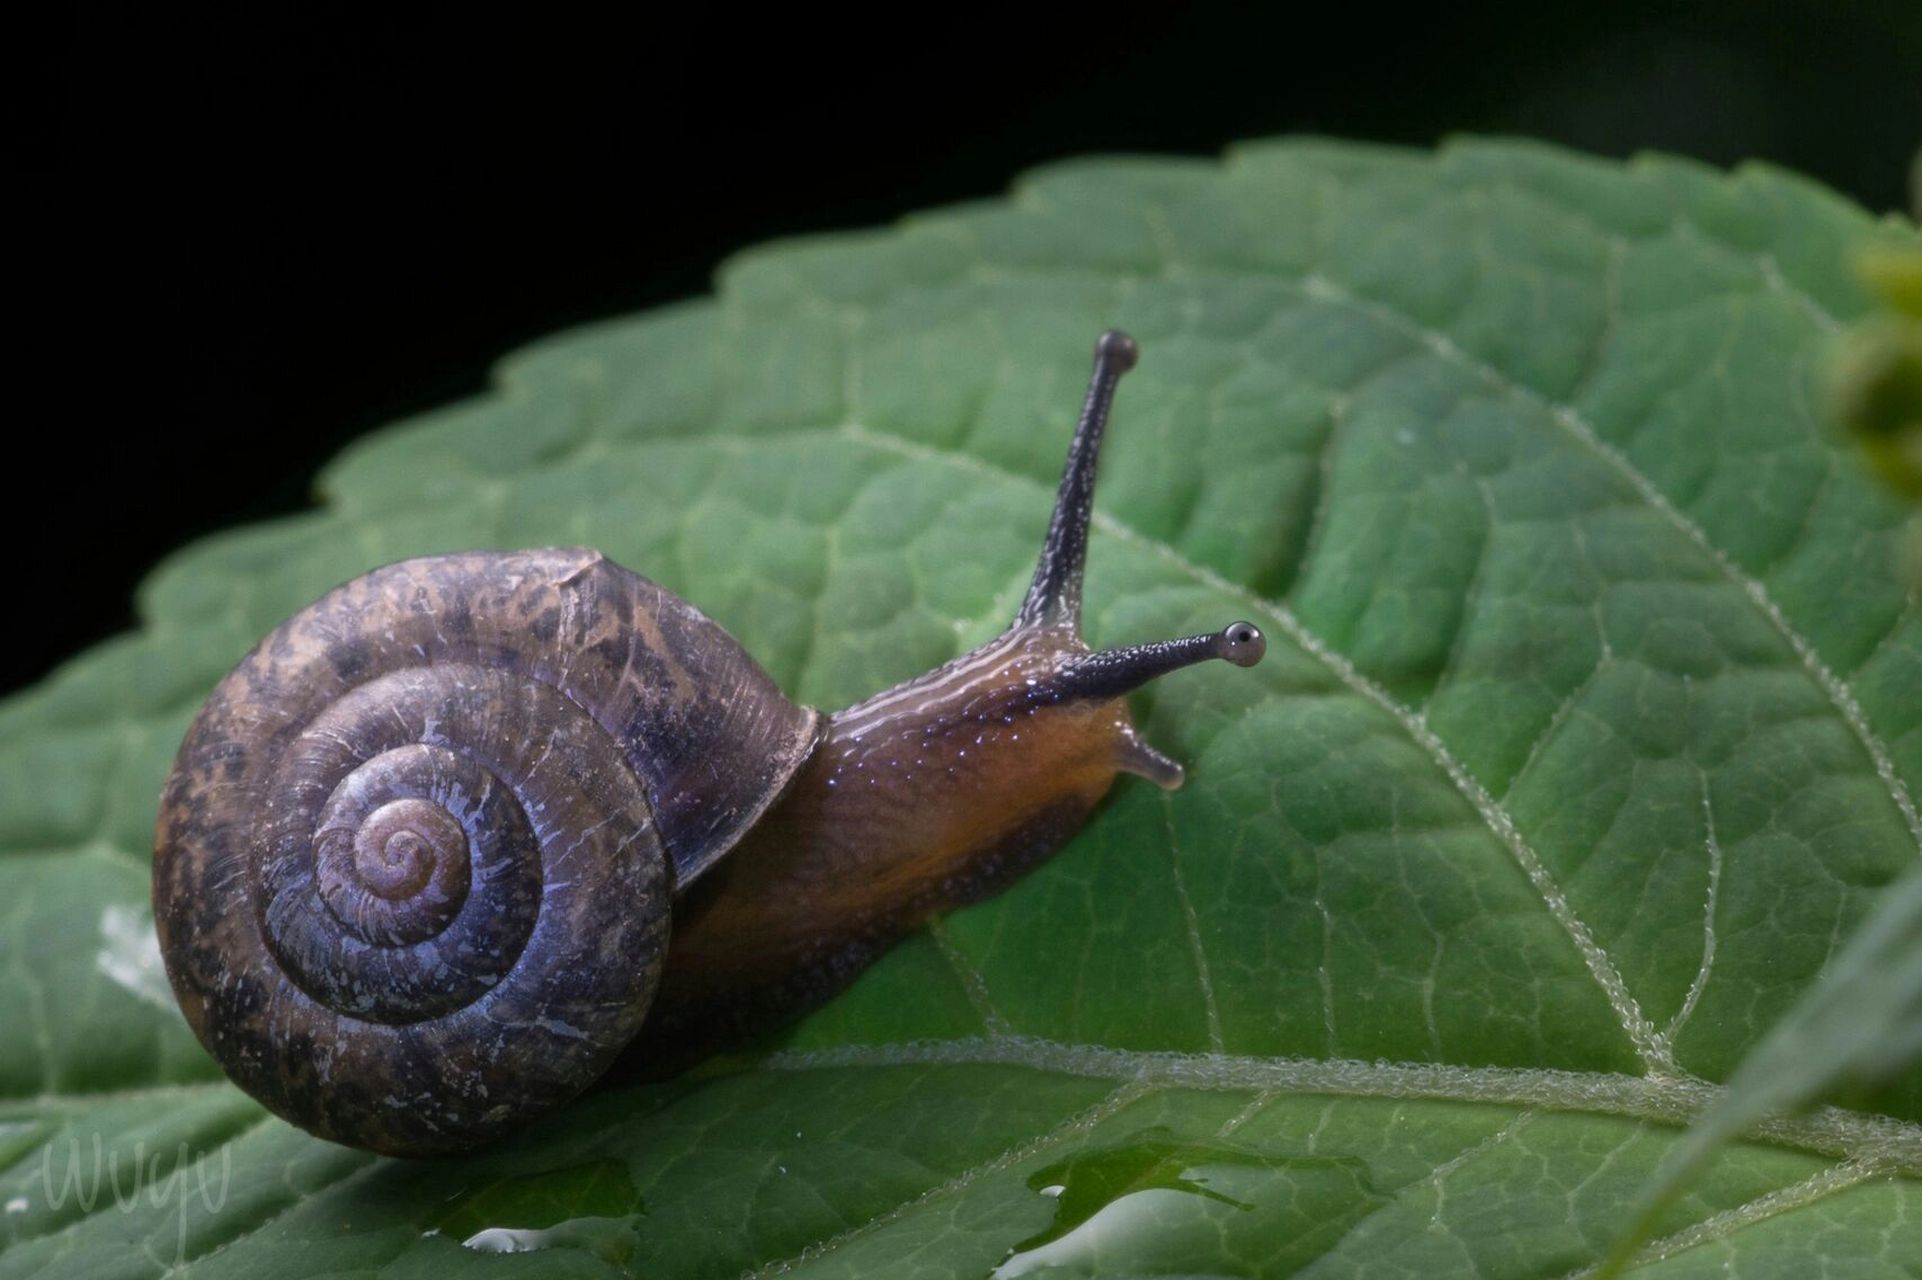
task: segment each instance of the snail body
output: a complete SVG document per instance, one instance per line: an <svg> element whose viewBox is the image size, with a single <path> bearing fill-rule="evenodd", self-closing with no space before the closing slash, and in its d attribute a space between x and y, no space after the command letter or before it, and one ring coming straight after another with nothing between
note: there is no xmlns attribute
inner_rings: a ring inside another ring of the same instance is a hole
<svg viewBox="0 0 1922 1280"><path fill-rule="evenodd" d="M1131 340L1111 332L1097 345L1095 372L1033 586L1012 628L985 646L829 718L792 702L722 628L668 591L584 548L436 556L389 565L343 585L272 632L216 689L190 729L162 798L154 867L154 915L170 980L191 1027L232 1078L276 1113L322 1137L393 1154L434 1154L478 1145L575 1095L621 1057L677 1063L770 1029L829 997L894 942L943 910L991 894L1066 843L1122 771L1176 787L1182 769L1137 738L1123 695L1156 675L1211 657L1252 665L1264 642L1246 622L1214 634L1095 653L1078 636L1080 588L1098 447L1117 379L1135 360Z"/></svg>

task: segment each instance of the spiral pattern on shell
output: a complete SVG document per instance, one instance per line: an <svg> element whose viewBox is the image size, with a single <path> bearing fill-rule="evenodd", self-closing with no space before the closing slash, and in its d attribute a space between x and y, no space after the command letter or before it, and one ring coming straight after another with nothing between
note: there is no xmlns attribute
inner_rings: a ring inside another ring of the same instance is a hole
<svg viewBox="0 0 1922 1280"><path fill-rule="evenodd" d="M679 651L698 641L728 663L739 648L690 607L589 551L439 557L394 565L349 583L281 626L221 684L190 731L165 794L156 845L154 908L169 973L191 1025L231 1076L278 1114L322 1136L376 1150L415 1155L471 1147L569 1098L594 1080L641 1028L667 944L671 855L658 811L686 798L671 784L686 734L676 734L674 683Z"/></svg>
<svg viewBox="0 0 1922 1280"><path fill-rule="evenodd" d="M397 671L363 684L318 715L283 756L271 784L277 811L260 847L256 906L264 911L267 943L296 985L328 1009L389 1026L419 1023L473 1006L515 968L543 914L547 917L546 953L660 905L661 859L645 796L614 740L559 691L514 672L451 664ZM536 1018L593 1032L550 991ZM593 952L584 950L565 959L588 963Z"/></svg>

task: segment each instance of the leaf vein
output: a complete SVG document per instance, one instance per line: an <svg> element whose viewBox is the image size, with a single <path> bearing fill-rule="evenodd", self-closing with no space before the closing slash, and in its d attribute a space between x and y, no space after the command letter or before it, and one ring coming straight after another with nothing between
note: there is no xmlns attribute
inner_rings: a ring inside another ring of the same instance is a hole
<svg viewBox="0 0 1922 1280"><path fill-rule="evenodd" d="M1547 396L1461 348L1449 336L1390 306L1362 296L1325 277L1311 274L1300 283L1305 292L1351 309L1424 343L1430 350L1496 388L1537 408L1622 476L1639 498L1702 552L1733 584L1742 590L1767 623L1784 640L1861 745L1907 825L1918 850L1922 852L1922 819L1891 758L1848 686L1825 663L1813 644L1792 624L1761 581L1745 572L1622 451L1606 440L1574 405Z"/></svg>
<svg viewBox="0 0 1922 1280"><path fill-rule="evenodd" d="M1801 1182L1776 1189L1744 1203L1712 1215L1638 1249L1628 1261L1631 1266L1648 1266L1699 1246L1727 1239L1739 1230L1797 1210L1887 1172L1870 1161L1848 1160L1820 1171ZM1570 1273L1564 1280L1583 1280L1597 1273L1598 1266L1591 1265Z"/></svg>
<svg viewBox="0 0 1922 1280"><path fill-rule="evenodd" d="M744 1275L742 1280L765 1280L843 1248L922 1207L962 1191L976 1181L1039 1154L1087 1130L1153 1090L1151 1086L1126 1081L1096 1103L1074 1114L1044 1133L1012 1147L980 1163L866 1221L808 1246L793 1256L770 1262Z"/></svg>
<svg viewBox="0 0 1922 1280"><path fill-rule="evenodd" d="M1000 1065L1089 1078L1128 1080L1198 1091L1270 1090L1309 1094L1507 1104L1548 1110L1625 1116L1682 1127L1727 1093L1726 1087L1692 1076L1644 1076L1541 1068L1477 1067L1429 1063L1255 1057L1122 1049L1020 1036L776 1051L758 1064L773 1071L938 1065ZM1826 1105L1798 1114L1777 1114L1758 1120L1750 1135L1778 1145L1871 1164L1876 1170L1922 1179L1922 1124Z"/></svg>

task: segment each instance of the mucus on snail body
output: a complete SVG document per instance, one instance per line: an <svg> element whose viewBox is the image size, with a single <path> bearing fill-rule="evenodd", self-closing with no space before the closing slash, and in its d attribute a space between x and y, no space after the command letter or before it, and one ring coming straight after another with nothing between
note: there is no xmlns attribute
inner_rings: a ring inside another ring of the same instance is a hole
<svg viewBox="0 0 1922 1280"><path fill-rule="evenodd" d="M976 650L829 718L792 703L733 639L687 602L587 549L441 555L392 564L343 585L276 629L217 687L188 733L161 801L154 867L154 914L170 980L190 1025L230 1077L273 1111L318 1136L382 1152L422 1156L477 1146L574 1096L626 1057L675 1064L759 1034L821 1003L895 942L944 910L994 893L1064 845L1123 771L1175 788L1183 769L1136 736L1124 695L1157 676L1211 658L1252 666L1265 650L1261 632L1244 621L1207 635L1093 652L1079 638L1081 591L1098 450L1118 379L1136 362L1132 339L1104 333L1033 583L1010 629Z"/></svg>

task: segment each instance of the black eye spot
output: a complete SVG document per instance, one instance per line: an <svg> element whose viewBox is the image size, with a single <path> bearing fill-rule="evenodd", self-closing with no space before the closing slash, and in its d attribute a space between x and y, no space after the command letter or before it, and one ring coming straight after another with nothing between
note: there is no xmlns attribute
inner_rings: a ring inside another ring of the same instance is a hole
<svg viewBox="0 0 1922 1280"><path fill-rule="evenodd" d="M1234 664L1245 667L1253 666L1260 661L1265 654L1265 638L1257 627L1245 621L1239 621L1232 624L1221 633L1223 643L1221 655Z"/></svg>

